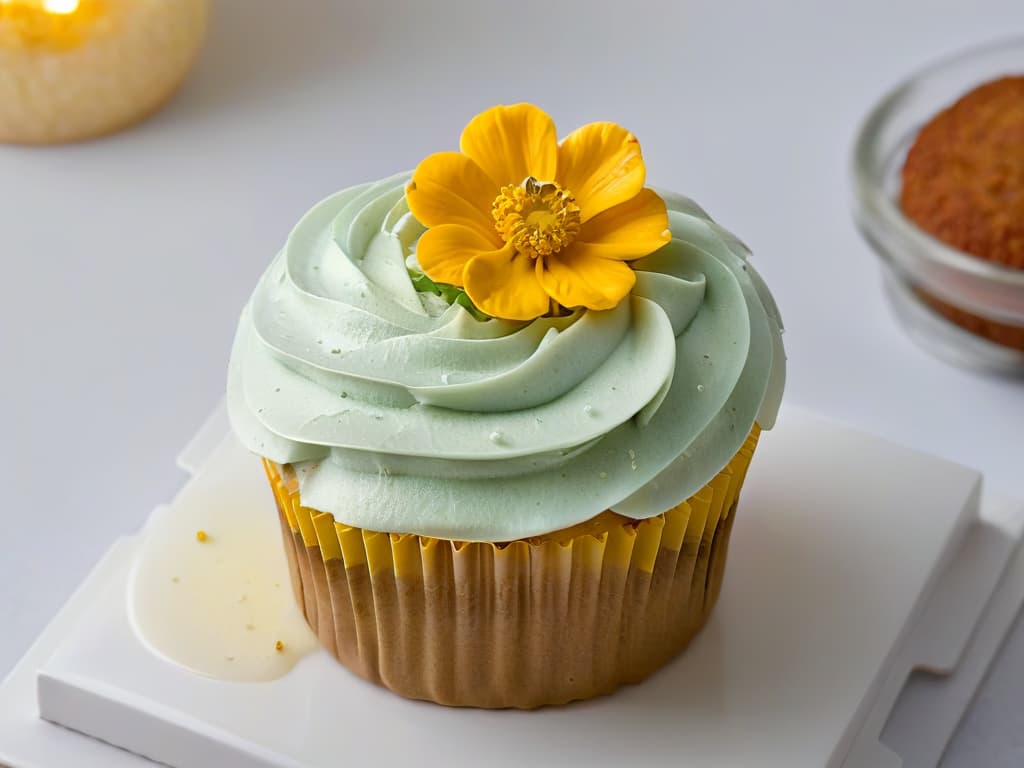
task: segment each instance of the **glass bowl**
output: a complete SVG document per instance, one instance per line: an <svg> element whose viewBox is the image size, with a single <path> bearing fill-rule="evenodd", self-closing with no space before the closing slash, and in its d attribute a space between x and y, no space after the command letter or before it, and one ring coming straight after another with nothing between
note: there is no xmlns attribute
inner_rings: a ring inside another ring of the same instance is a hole
<svg viewBox="0 0 1024 768"><path fill-rule="evenodd" d="M922 125L978 85L1005 75L1024 74L1024 37L972 49L935 63L892 89L869 113L857 137L853 155L854 216L861 233L882 259L886 292L899 319L914 339L932 352L955 364L1024 375L1024 351L989 340L946 318L948 313L973 315L979 323L997 323L1012 334L1024 334L1024 269L1014 269L989 262L952 248L925 232L903 214L899 206L900 174L908 150ZM934 309L945 305L946 313Z"/></svg>

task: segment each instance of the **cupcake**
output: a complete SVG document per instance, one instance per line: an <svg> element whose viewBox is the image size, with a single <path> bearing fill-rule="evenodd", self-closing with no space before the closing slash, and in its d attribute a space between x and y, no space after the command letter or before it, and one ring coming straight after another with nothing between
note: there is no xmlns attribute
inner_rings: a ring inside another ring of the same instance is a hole
<svg viewBox="0 0 1024 768"><path fill-rule="evenodd" d="M645 166L636 137L613 123L586 124L559 143L552 118L532 105L492 107L472 120L461 135L460 150L427 156L413 172L347 189L320 202L298 223L243 310L229 368L229 409L235 433L263 462L276 500L296 598L324 647L353 673L408 697L457 706L531 708L589 698L645 678L681 651L704 625L719 595L739 493L761 429L772 427L784 385L780 316L744 245L687 198L645 188Z"/></svg>
<svg viewBox="0 0 1024 768"><path fill-rule="evenodd" d="M902 171L901 206L908 218L932 236L973 257L1009 269L1024 270L1024 76L1003 77L977 87L930 120L918 134L907 155ZM919 289L922 299L940 314L974 334L1011 349L1024 350L1024 326L1003 323L968 312Z"/></svg>

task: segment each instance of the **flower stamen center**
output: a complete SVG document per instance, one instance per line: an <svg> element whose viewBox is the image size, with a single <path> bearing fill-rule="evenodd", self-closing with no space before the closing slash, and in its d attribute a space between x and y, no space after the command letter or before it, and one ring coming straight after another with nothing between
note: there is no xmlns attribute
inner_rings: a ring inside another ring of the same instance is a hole
<svg viewBox="0 0 1024 768"><path fill-rule="evenodd" d="M575 240L581 225L581 215L580 208L571 194L553 181L542 182L528 176L521 184L504 186L492 204L492 213L497 230L506 243L513 245L517 251L535 259L545 257L557 253Z"/></svg>

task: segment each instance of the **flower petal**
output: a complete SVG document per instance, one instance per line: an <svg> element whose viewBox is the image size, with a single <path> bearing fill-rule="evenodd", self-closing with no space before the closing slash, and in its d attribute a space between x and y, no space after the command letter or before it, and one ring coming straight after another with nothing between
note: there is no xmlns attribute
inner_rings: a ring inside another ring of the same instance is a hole
<svg viewBox="0 0 1024 768"><path fill-rule="evenodd" d="M632 260L648 255L669 242L671 237L666 206L662 198L649 188L644 188L634 197L599 214L582 226L574 247L584 250L590 255L607 259Z"/></svg>
<svg viewBox="0 0 1024 768"><path fill-rule="evenodd" d="M556 181L573 195L581 209L582 221L585 222L605 210L632 198L643 188L646 173L639 142L629 131L611 122L599 122L582 126L564 139L558 150L558 167Z"/></svg>
<svg viewBox="0 0 1024 768"><path fill-rule="evenodd" d="M501 250L482 254L471 260L464 270L465 290L476 306L485 313L494 317L513 320L532 320L546 313L550 306L549 296L538 282L532 258L517 252L510 244Z"/></svg>
<svg viewBox="0 0 1024 768"><path fill-rule="evenodd" d="M600 258L578 249L574 243L562 252L538 261L537 268L537 278L547 293L566 308L581 307L598 310L612 309L629 293L636 281L635 272L623 261Z"/></svg>
<svg viewBox="0 0 1024 768"><path fill-rule="evenodd" d="M487 234L494 247L500 247L502 241L495 228L490 208L499 191L479 166L463 154L456 152L442 152L429 155L417 167L406 189L406 198L410 209L416 219L427 228L447 224L456 224L471 227Z"/></svg>
<svg viewBox="0 0 1024 768"><path fill-rule="evenodd" d="M456 224L442 224L425 231L418 241L416 247L416 258L423 272L434 282L447 283L458 286L463 286L463 275L466 265L473 259L483 254L495 252L495 245L474 227L469 227Z"/></svg>
<svg viewBox="0 0 1024 768"><path fill-rule="evenodd" d="M524 103L510 106L499 105L491 108L473 118L463 131L460 141L460 149L480 166L497 186L519 185L528 175L543 181L553 181L556 170L558 148L555 124L547 114L533 105Z"/></svg>

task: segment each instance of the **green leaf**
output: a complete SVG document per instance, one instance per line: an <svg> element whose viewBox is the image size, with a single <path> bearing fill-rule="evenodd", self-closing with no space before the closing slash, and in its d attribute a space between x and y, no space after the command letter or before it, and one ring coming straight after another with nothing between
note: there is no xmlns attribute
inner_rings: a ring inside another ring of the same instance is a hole
<svg viewBox="0 0 1024 768"><path fill-rule="evenodd" d="M475 319L482 321L492 319L476 307L464 289L454 285L443 283L436 283L423 273L412 269L408 270L411 282L418 292L431 293L440 296L448 305L459 304L472 314Z"/></svg>

